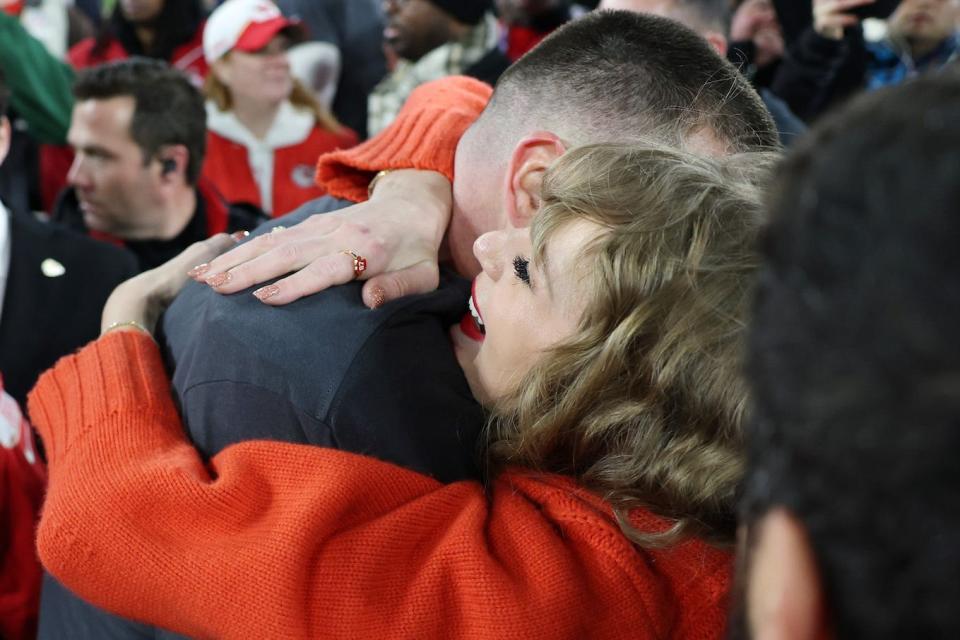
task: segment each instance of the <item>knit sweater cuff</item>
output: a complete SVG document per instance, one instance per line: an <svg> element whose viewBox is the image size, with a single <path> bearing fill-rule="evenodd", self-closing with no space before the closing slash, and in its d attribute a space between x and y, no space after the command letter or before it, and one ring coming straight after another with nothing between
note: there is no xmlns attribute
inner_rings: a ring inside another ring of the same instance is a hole
<svg viewBox="0 0 960 640"><path fill-rule="evenodd" d="M29 396L28 403L31 420L38 430L44 443L51 466L67 455L72 445L91 431L101 426L105 417L121 413L123 407L135 407L137 413L177 420L177 415L169 393L169 384L156 385L157 378L166 381L167 377L157 345L147 334L131 331L115 331L89 344L76 354L63 358L50 370L43 375Z"/></svg>
<svg viewBox="0 0 960 640"><path fill-rule="evenodd" d="M378 170L410 168L440 172L452 182L455 150L461 136L483 110L493 91L487 84L466 77L453 76L427 83L416 89L410 96L394 122L378 135L351 149L336 151L320 156L315 180L331 195L357 202L367 199L367 184Z"/></svg>

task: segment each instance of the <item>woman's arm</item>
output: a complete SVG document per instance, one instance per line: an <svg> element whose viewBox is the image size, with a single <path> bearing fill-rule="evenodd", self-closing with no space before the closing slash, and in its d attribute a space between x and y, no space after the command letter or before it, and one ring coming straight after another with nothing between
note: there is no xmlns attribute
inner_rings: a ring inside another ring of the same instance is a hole
<svg viewBox="0 0 960 640"><path fill-rule="evenodd" d="M45 568L78 595L111 612L198 637L237 638L375 637L522 638L574 638L721 637L730 567L728 555L693 541L669 550L640 552L623 536L609 506L565 478L529 472L505 472L485 487L473 481L444 485L426 476L367 457L329 449L254 440L229 447L205 464L185 438L158 348L148 334L160 310L185 281L186 264L213 256L231 241L223 234L194 245L167 264L139 275L118 287L104 307L104 336L44 374L29 398L31 416L46 444L50 484L36 541ZM644 512L630 521L641 530L655 530L669 525Z"/></svg>
<svg viewBox="0 0 960 640"><path fill-rule="evenodd" d="M451 215L454 154L461 135L482 112L493 90L488 85L466 77L449 77L423 85L413 92L396 120L385 131L356 147L325 154L318 160L317 181L333 196L364 203L335 213L315 216L281 234L261 237L211 262L203 274L204 279L229 271L230 280L216 289L228 295L277 277L292 274L274 283L264 303L282 305L353 278L352 261L341 252L347 248L368 259L362 298L371 308L397 297L432 290L437 287L439 250ZM376 172L383 170L395 170L377 181L374 196L368 200L368 187Z"/></svg>
<svg viewBox="0 0 960 640"><path fill-rule="evenodd" d="M367 188L375 173L381 170L409 168L439 172L452 182L455 150L461 136L483 111L492 94L492 89L484 83L464 76L452 76L424 84L412 92L397 117L385 130L357 147L322 155L318 161L317 180L331 195L359 202L367 199Z"/></svg>
<svg viewBox="0 0 960 640"><path fill-rule="evenodd" d="M496 638L662 637L673 622L674 601L666 577L652 575L647 556L637 553L619 532L607 509L569 483L516 476L496 481L487 492L476 482L443 485L427 477L376 460L333 450L271 442L248 442L228 448L205 465L184 438L157 348L146 334L117 330L62 361L43 377L30 398L31 414L45 441L49 457L50 486L37 539L44 567L80 596L113 612L202 638L407 637ZM714 635L720 634L726 565L708 554L690 563L716 582L716 600L697 605L715 616Z"/></svg>

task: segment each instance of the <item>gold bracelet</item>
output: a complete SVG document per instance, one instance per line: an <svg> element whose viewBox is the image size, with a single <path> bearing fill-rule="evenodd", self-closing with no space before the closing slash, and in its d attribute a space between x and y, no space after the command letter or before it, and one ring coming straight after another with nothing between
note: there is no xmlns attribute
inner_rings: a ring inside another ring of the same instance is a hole
<svg viewBox="0 0 960 640"><path fill-rule="evenodd" d="M380 179L392 172L389 168L384 170L381 170L376 173L371 181L368 186L368 198L372 196L376 185Z"/></svg>
<svg viewBox="0 0 960 640"><path fill-rule="evenodd" d="M129 321L115 322L110 325L104 330L102 331L101 335L104 335L112 331L125 327L132 327L148 335L153 339L153 335L144 325L139 322L134 320Z"/></svg>

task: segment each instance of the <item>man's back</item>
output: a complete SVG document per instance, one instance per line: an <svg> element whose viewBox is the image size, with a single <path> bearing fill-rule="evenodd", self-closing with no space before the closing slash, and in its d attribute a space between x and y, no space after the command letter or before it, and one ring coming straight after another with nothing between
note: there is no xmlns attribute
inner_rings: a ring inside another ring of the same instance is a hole
<svg viewBox="0 0 960 640"><path fill-rule="evenodd" d="M484 419L480 405L475 401L450 346L446 329L464 314L470 287L462 279L444 277L437 292L398 300L373 311L362 305L359 282L338 287L281 308L265 306L246 292L226 297L196 283L184 289L162 320L160 340L172 370L174 391L192 440L205 456L212 456L231 443L257 438L332 447L376 457L448 481L479 477L474 455ZM172 639L181 636L116 617L79 599L48 575L44 578L40 638L121 638L146 637ZM310 214L337 209L350 203L324 197L269 225L291 225Z"/></svg>
<svg viewBox="0 0 960 640"><path fill-rule="evenodd" d="M462 316L469 293L466 281L445 277L437 292L399 300L372 311L361 303L360 282L338 287L280 308L264 305L246 293L223 297L204 285L192 284L176 300L163 320L164 337L176 395L192 439L204 455L211 456L233 442L254 439L270 439L332 447L375 456L448 481L477 476L473 458L483 418L450 348L446 330ZM310 205L283 220L289 225L318 210ZM342 207L342 202L325 198L324 207Z"/></svg>
<svg viewBox="0 0 960 640"><path fill-rule="evenodd" d="M194 441L204 455L213 455L230 443L252 439L270 439L334 447L375 456L449 481L476 476L473 459L482 416L449 346L446 329L462 316L470 290L464 280L450 277L433 293L399 300L373 311L363 306L358 282L338 287L281 308L267 307L246 293L223 297L202 284L187 287L164 317L163 330L175 391L187 426ZM315 212L338 208L348 203L327 198L305 207L283 220L290 225Z"/></svg>

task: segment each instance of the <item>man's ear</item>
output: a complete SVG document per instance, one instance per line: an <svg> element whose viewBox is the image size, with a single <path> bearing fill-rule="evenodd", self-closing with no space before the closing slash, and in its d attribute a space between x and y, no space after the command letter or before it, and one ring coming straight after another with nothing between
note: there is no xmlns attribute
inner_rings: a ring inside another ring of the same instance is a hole
<svg viewBox="0 0 960 640"><path fill-rule="evenodd" d="M748 580L746 588L747 620L754 640L821 640L829 637L826 609L816 560L806 532L800 522L784 508L777 508L764 515L755 525L755 537L748 566Z"/></svg>
<svg viewBox="0 0 960 640"><path fill-rule="evenodd" d="M177 144L179 145L168 145L164 147L158 152L156 156L160 166L160 179L164 184L173 183L183 183L188 181L186 175L188 167L190 153L186 146Z"/></svg>
<svg viewBox="0 0 960 640"><path fill-rule="evenodd" d="M555 134L543 131L537 131L526 136L517 143L512 153L505 178L507 182L505 192L506 196L505 209L510 225L516 228L528 227L540 206L540 195L543 178L547 168L566 151L566 146Z"/></svg>
<svg viewBox="0 0 960 640"><path fill-rule="evenodd" d="M710 45L720 56L725 58L728 50L728 41L725 35L716 31L708 31L702 34L704 38Z"/></svg>

